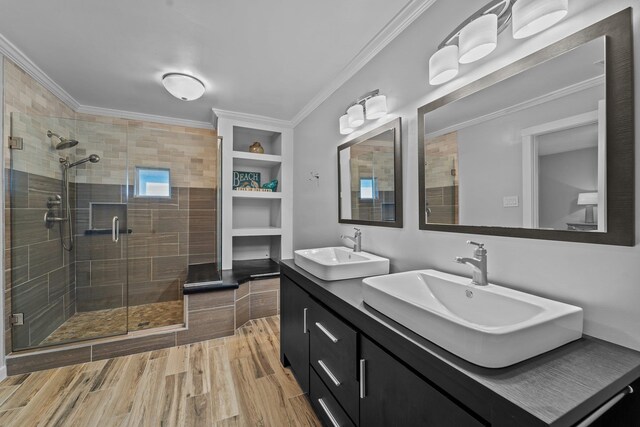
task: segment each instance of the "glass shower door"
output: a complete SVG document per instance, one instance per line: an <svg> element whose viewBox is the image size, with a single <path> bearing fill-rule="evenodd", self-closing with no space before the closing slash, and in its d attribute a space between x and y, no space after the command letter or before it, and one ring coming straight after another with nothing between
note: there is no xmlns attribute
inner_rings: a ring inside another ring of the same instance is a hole
<svg viewBox="0 0 640 427"><path fill-rule="evenodd" d="M12 313L14 317L12 328L12 351L127 333L127 256L126 179L127 154L125 126L78 121L73 119L44 117L20 113L11 113L11 136L15 146L10 151L8 170L7 222L11 225L7 245L11 254L10 284Z"/></svg>

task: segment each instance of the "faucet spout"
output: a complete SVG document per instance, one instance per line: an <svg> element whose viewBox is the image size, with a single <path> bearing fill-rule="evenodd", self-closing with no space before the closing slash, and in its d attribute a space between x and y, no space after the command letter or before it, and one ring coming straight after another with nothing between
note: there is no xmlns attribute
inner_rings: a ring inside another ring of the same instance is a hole
<svg viewBox="0 0 640 427"><path fill-rule="evenodd" d="M361 236L362 234L359 228L354 228L356 231L353 237L351 236L341 235L341 239L346 239L350 240L353 244L353 251L356 252L361 252Z"/></svg>
<svg viewBox="0 0 640 427"><path fill-rule="evenodd" d="M467 242L470 244L474 244L479 247L474 252L474 258L464 257L456 257L455 260L458 263L464 264L472 267L472 285L480 286L484 286L488 285L487 264L487 253L482 244L477 244L474 242Z"/></svg>

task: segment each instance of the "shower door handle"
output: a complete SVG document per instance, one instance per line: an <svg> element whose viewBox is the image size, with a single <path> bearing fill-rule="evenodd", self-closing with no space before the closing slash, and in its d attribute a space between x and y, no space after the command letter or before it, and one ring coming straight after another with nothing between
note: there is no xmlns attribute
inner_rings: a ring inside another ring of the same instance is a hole
<svg viewBox="0 0 640 427"><path fill-rule="evenodd" d="M120 231L119 230L119 220L118 216L114 216L112 220L112 240L114 243L118 243L119 239L119 235Z"/></svg>

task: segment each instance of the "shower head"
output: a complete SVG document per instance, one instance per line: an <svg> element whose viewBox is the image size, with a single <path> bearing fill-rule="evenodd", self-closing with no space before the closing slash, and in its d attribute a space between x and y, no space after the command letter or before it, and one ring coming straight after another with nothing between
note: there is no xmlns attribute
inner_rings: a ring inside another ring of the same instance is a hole
<svg viewBox="0 0 640 427"><path fill-rule="evenodd" d="M49 130L47 132L47 137L51 138L52 137L56 137L59 141L59 143L55 146L56 150L59 150L71 148L75 146L79 143L77 140L69 139L62 137L55 133Z"/></svg>
<svg viewBox="0 0 640 427"><path fill-rule="evenodd" d="M96 163L100 162L100 157L96 154L91 154L89 157L79 160L68 165L69 168L71 168L87 162Z"/></svg>

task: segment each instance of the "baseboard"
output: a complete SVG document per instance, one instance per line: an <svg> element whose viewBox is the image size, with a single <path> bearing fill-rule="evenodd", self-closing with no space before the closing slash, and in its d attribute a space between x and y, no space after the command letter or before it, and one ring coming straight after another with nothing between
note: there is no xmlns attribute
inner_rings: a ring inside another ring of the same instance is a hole
<svg viewBox="0 0 640 427"><path fill-rule="evenodd" d="M7 370L6 365L2 365L0 368L0 381L4 380L7 376Z"/></svg>

